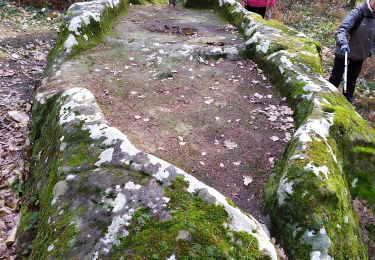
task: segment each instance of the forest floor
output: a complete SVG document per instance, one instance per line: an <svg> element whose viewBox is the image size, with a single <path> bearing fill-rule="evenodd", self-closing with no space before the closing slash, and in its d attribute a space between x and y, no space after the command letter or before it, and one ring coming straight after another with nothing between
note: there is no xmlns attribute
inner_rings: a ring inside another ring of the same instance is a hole
<svg viewBox="0 0 375 260"><path fill-rule="evenodd" d="M335 32L345 16L349 13L352 8L346 6L346 1L332 1L322 0L305 3L301 1L285 0L287 1L280 1L277 8L274 13L274 18L292 27L321 42L323 46L322 55L324 66L324 77L328 80L333 65L335 42ZM354 105L359 113L375 128L375 57L366 60L362 68L362 72L357 82Z"/></svg>
<svg viewBox="0 0 375 260"><path fill-rule="evenodd" d="M28 163L25 155L28 149L28 134L29 114L32 102L32 95L35 89L40 84L48 52L54 45L54 40L57 34L58 25L57 12L53 13L47 10L43 11L38 11L32 8L20 8L8 2L0 1L0 259L14 259L15 255L14 245L19 219L20 200L22 192L22 181L28 173Z"/></svg>

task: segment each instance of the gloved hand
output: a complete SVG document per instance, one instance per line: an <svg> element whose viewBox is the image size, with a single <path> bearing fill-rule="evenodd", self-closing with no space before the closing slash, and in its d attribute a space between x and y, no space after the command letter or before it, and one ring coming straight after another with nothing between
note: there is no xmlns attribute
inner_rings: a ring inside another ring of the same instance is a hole
<svg viewBox="0 0 375 260"><path fill-rule="evenodd" d="M344 43L345 44L341 44L340 47L340 54L345 55L345 51L346 52L350 53L350 49L348 44Z"/></svg>

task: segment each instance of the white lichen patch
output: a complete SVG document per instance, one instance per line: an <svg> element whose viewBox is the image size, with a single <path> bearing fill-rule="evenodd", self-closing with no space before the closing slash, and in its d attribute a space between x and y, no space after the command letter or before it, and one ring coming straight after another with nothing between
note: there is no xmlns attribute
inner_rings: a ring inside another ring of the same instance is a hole
<svg viewBox="0 0 375 260"><path fill-rule="evenodd" d="M315 175L321 179L320 173L322 173L324 175L325 179L328 179L328 176L329 170L327 166L316 166L311 162L310 162L303 168L307 171L312 171Z"/></svg>
<svg viewBox="0 0 375 260"><path fill-rule="evenodd" d="M99 166L104 163L108 163L112 161L113 156L114 148L109 148L105 150L100 154L99 159L95 164L95 166Z"/></svg>
<svg viewBox="0 0 375 260"><path fill-rule="evenodd" d="M63 142L60 144L59 152L60 150L60 152L64 151L67 146L67 143Z"/></svg>
<svg viewBox="0 0 375 260"><path fill-rule="evenodd" d="M66 180L63 180L56 183L53 189L53 198L51 204L52 205L54 205L59 197L64 195L68 188L68 185Z"/></svg>
<svg viewBox="0 0 375 260"><path fill-rule="evenodd" d="M125 135L119 130L117 128L111 127L106 124L100 123L102 124L88 125L84 125L82 129L87 130L90 132L90 138L94 139L95 140L99 139L104 138L103 145L112 145L117 141L121 141L121 143L120 148L122 152L131 155L129 156L134 156L140 152L138 149L133 146Z"/></svg>
<svg viewBox="0 0 375 260"><path fill-rule="evenodd" d="M126 214L119 216L114 217L110 225L106 234L102 239L101 237L101 241L104 245L108 245L113 244L118 242L117 238L119 235L126 236L130 233L123 228L129 224L132 217L130 213ZM124 230L119 234L121 229Z"/></svg>
<svg viewBox="0 0 375 260"><path fill-rule="evenodd" d="M69 20L66 21L66 27L70 34L64 42L63 45L63 53L65 57L69 55L72 51L74 47L78 45L77 39L75 37L80 35L83 30L89 27L93 23L97 23L100 27L100 21L102 14L110 9L116 9L120 4L120 0L97 0L81 3L75 3L69 7ZM87 35L82 36L86 41L89 40L89 36ZM59 60L62 61L62 59Z"/></svg>
<svg viewBox="0 0 375 260"><path fill-rule="evenodd" d="M358 181L358 178L355 178L351 183L352 188L356 188L356 185Z"/></svg>
<svg viewBox="0 0 375 260"><path fill-rule="evenodd" d="M311 253L310 254L311 259L328 260L333 260L333 259L329 254L329 250L331 246L331 241L326 232L325 228L323 227L318 231L320 232L316 232L313 230L307 230L301 238L301 241L306 244L311 245L312 249Z"/></svg>
<svg viewBox="0 0 375 260"><path fill-rule="evenodd" d="M67 181L74 180L76 177L76 175L70 174L68 175L67 175L66 179Z"/></svg>
<svg viewBox="0 0 375 260"><path fill-rule="evenodd" d="M72 49L76 46L78 45L78 43L73 34L70 34L66 40L63 45L64 51L67 54L71 53Z"/></svg>
<svg viewBox="0 0 375 260"><path fill-rule="evenodd" d="M279 183L277 191L278 203L280 206L283 205L288 196L293 194L293 186L294 182L292 181L288 182L288 180L284 176Z"/></svg>
<svg viewBox="0 0 375 260"><path fill-rule="evenodd" d="M285 55L282 55L280 59L280 63L279 68L280 73L282 74L286 71L285 70L290 68L294 65L293 64Z"/></svg>
<svg viewBox="0 0 375 260"><path fill-rule="evenodd" d="M102 119L102 114L98 112L97 114L84 115L79 113L78 109L87 106L91 104L95 101L94 97L92 93L86 89L80 88L73 88L65 91L62 95L62 99L66 99L66 100L60 109L60 119L59 121L60 125L70 122L74 120L90 122Z"/></svg>
<svg viewBox="0 0 375 260"><path fill-rule="evenodd" d="M314 134L320 136L323 140L327 140L327 138L329 135L329 130L330 128L333 124L333 115L330 114L326 116L329 118L322 117L318 119L308 119L304 124L300 126L298 130L295 132L294 137L297 138L302 135L309 135L309 136Z"/></svg>
<svg viewBox="0 0 375 260"><path fill-rule="evenodd" d="M171 254L171 256L166 259L168 260L176 260L176 257L174 253L172 256Z"/></svg>
<svg viewBox="0 0 375 260"><path fill-rule="evenodd" d="M171 198L165 197L162 198L165 203L169 203L170 199Z"/></svg>
<svg viewBox="0 0 375 260"><path fill-rule="evenodd" d="M141 188L142 186L138 184L133 183L135 182L130 181L126 183L124 188L128 190L137 190Z"/></svg>
<svg viewBox="0 0 375 260"><path fill-rule="evenodd" d="M54 245L52 244L50 244L47 249L47 252L51 252L54 248Z"/></svg>
<svg viewBox="0 0 375 260"><path fill-rule="evenodd" d="M264 41L263 41L258 45L256 47L256 51L259 52L263 53L267 53L268 50L270 45L270 41L266 40Z"/></svg>
<svg viewBox="0 0 375 260"><path fill-rule="evenodd" d="M111 202L111 204L113 207L112 212L116 213L117 212L121 210L125 207L126 201L126 196L124 194L120 193L119 192L113 202Z"/></svg>
<svg viewBox="0 0 375 260"><path fill-rule="evenodd" d="M97 22L101 21L100 20L100 10L95 10L91 11L84 11L78 16L73 17L70 21L68 26L68 30L76 34L80 34L78 30L82 28L84 26L86 26L90 24L90 20L92 19Z"/></svg>

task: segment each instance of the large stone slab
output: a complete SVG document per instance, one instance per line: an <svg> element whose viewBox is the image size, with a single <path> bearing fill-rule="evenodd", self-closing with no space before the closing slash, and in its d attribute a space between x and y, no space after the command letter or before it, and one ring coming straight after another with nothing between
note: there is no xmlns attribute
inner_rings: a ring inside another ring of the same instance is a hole
<svg viewBox="0 0 375 260"><path fill-rule="evenodd" d="M358 221L352 206L352 196L366 200L374 210L375 192L374 188L375 132L335 88L321 76L322 69L319 43L273 20L269 21L264 20L258 15L247 11L235 0L218 0L211 5L224 17L242 31L245 37L248 55L264 68L294 109L297 130L287 152L269 181L265 196L266 202L266 209L269 213L273 232L279 239L291 259L346 259L367 259L367 251L362 242ZM187 0L189 6L193 1Z"/></svg>
<svg viewBox="0 0 375 260"><path fill-rule="evenodd" d="M35 259L57 258L98 259L177 259L184 258L200 259L208 257L215 259L278 259L277 252L267 233L267 229L251 216L244 213L216 190L204 184L180 169L154 156L145 153L134 147L123 133L107 123L92 93L86 89L75 86L66 86L63 81L54 82L53 86L48 85L60 71L60 66L70 66L71 62L64 60L83 49L76 37L88 36L87 42L92 42L90 35L81 33L91 29L92 23L100 25L102 20L99 16L109 8L113 8L106 0L73 5L70 9L69 17L60 34L61 41L52 54L56 58L51 64L50 77L44 79L42 89L37 93L33 109L33 122L31 138L32 148L32 174L25 185L26 200L22 207L22 217L18 239L20 254ZM74 37L75 41L70 41L68 37ZM68 44L78 42L69 48ZM66 37L67 27L70 34ZM98 35L92 35L94 41Z"/></svg>
<svg viewBox="0 0 375 260"><path fill-rule="evenodd" d="M33 154L35 161L33 167L33 175L27 186L28 194L40 201L36 206L34 200L23 206L21 231L24 237L32 231L37 232L31 251L31 258L61 257L85 259L90 258L119 258L126 256L132 258L153 256L157 259L192 256L230 257L238 259L244 255L254 259L268 256L272 259L277 259L277 253L264 228L258 221L242 212L217 191L199 181L189 174L158 158L140 151L132 145L123 133L107 124L91 92L81 88L72 88L46 99L44 93L39 93L36 98L38 105L34 106ZM37 214L37 225L30 227L34 219Z"/></svg>

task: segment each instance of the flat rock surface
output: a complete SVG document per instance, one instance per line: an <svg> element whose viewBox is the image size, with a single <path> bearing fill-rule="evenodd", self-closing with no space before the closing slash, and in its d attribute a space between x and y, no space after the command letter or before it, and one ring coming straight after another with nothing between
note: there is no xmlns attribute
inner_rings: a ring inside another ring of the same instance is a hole
<svg viewBox="0 0 375 260"><path fill-rule="evenodd" d="M277 91L252 61L243 59L240 55L242 39L232 26L222 21L213 11L172 8L165 6L131 6L126 15L120 17L113 30L105 39L103 44L65 63L49 85L82 87L90 89L95 95L108 121L114 126L123 131L138 148L172 163L193 175L208 185L213 187L232 199L240 208L250 213L261 222L265 221L262 211L261 198L265 183L272 171L275 161L281 157L287 145L293 130L292 113Z"/></svg>

